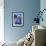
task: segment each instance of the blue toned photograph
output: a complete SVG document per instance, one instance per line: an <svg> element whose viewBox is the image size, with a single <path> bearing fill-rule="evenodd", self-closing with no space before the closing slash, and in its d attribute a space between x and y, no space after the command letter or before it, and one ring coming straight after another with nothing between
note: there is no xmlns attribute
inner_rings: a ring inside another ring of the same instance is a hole
<svg viewBox="0 0 46 46"><path fill-rule="evenodd" d="M19 15L14 15L14 23L17 24L21 24L21 14Z"/></svg>
<svg viewBox="0 0 46 46"><path fill-rule="evenodd" d="M13 13L12 18L13 16L13 22L12 20L13 26L23 26L24 24L24 12L13 12L12 15Z"/></svg>

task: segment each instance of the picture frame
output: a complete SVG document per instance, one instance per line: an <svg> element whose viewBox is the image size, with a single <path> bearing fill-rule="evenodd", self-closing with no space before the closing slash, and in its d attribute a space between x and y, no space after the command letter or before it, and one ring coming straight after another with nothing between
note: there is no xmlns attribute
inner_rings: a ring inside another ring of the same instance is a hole
<svg viewBox="0 0 46 46"><path fill-rule="evenodd" d="M12 12L12 26L15 27L23 27L24 25L24 12Z"/></svg>

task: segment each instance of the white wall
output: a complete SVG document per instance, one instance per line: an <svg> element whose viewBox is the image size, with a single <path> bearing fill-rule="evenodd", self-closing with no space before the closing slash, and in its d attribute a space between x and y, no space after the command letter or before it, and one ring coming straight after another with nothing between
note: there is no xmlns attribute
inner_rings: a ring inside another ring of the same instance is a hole
<svg viewBox="0 0 46 46"><path fill-rule="evenodd" d="M0 42L4 41L4 7L3 9L4 5L4 0L0 0Z"/></svg>
<svg viewBox="0 0 46 46"><path fill-rule="evenodd" d="M43 11L41 10L46 9L46 4L46 0L40 0L40 10ZM46 10L43 12L42 18L43 16L43 21L44 22L40 21L40 24L46 27Z"/></svg>

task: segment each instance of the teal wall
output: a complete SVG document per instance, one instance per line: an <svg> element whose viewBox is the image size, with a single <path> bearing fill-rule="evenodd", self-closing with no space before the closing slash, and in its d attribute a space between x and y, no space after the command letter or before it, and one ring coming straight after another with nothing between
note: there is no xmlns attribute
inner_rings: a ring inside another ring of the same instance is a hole
<svg viewBox="0 0 46 46"><path fill-rule="evenodd" d="M40 7L40 0L5 0L4 3L5 1L4 6L5 4L4 11L4 30L5 40L10 41L17 41L21 38L25 36L29 31L31 31L34 17L36 17L36 16L35 12L39 11ZM12 12L20 12L18 11L22 12L20 11L24 12L24 27L12 27Z"/></svg>

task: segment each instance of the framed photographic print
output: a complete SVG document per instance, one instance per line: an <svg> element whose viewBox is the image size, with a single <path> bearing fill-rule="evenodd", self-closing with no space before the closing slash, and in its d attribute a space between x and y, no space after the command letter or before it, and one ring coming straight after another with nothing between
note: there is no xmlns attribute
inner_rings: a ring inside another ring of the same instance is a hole
<svg viewBox="0 0 46 46"><path fill-rule="evenodd" d="M18 26L16 27L20 26L24 26L24 12L12 12L12 26L14 27Z"/></svg>

